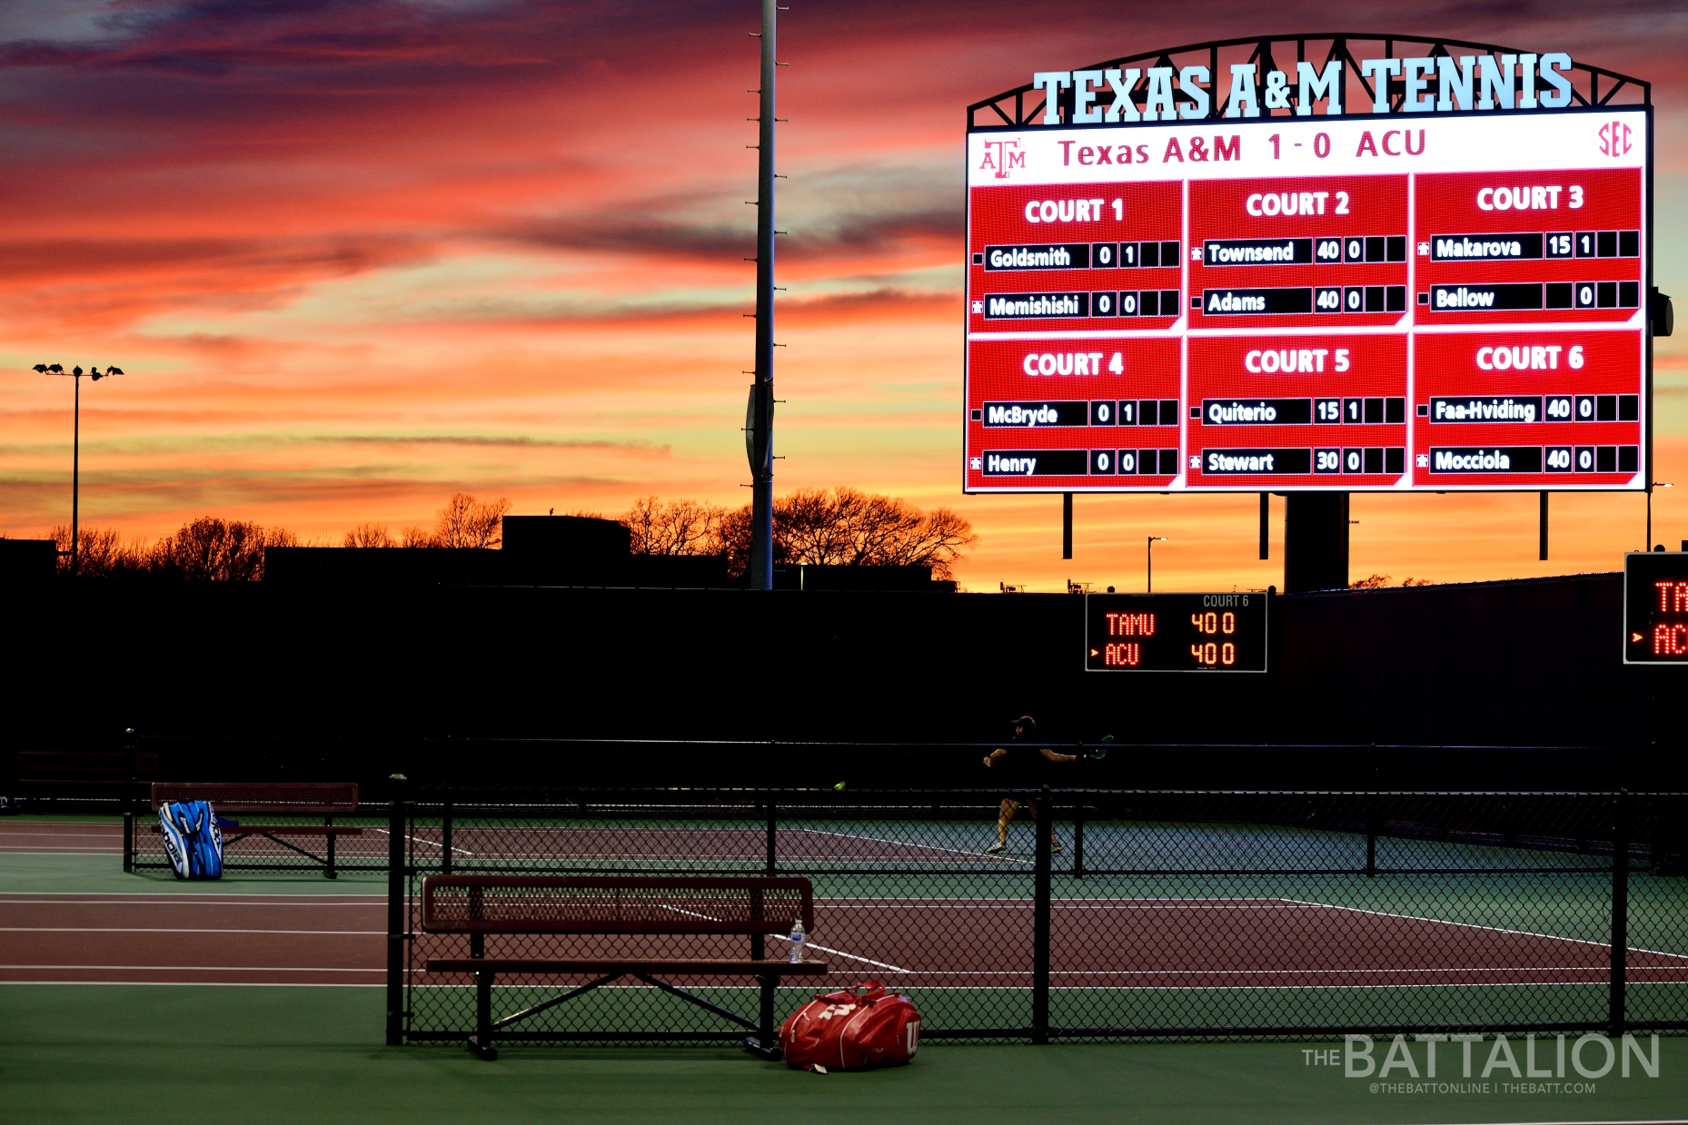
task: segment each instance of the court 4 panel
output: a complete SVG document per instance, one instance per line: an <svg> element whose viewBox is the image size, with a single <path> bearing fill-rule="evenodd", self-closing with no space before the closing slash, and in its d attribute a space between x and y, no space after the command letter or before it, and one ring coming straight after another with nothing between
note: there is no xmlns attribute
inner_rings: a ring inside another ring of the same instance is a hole
<svg viewBox="0 0 1688 1125"><path fill-rule="evenodd" d="M968 136L965 491L1561 490L1645 488L1649 425L1649 116L1644 108L1599 108L1493 116L1275 118L972 130Z"/></svg>

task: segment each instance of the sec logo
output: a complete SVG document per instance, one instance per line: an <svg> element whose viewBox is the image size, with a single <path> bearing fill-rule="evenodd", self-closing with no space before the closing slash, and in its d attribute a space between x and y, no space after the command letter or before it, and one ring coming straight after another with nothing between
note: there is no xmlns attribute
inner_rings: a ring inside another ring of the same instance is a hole
<svg viewBox="0 0 1688 1125"><path fill-rule="evenodd" d="M1633 148L1633 131L1629 126L1620 122L1612 122L1601 126L1597 132L1597 146L1602 155L1613 158L1618 158L1628 153Z"/></svg>

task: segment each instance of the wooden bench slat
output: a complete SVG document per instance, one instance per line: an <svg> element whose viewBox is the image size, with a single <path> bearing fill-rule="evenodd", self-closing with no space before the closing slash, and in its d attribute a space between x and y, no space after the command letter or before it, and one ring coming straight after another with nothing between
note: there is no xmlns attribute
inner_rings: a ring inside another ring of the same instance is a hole
<svg viewBox="0 0 1688 1125"><path fill-rule="evenodd" d="M422 930L437 933L636 934L784 934L798 917L810 932L814 927L811 884L807 878L751 876L497 876L444 874L427 876L423 885Z"/></svg>
<svg viewBox="0 0 1688 1125"><path fill-rule="evenodd" d="M208 801L221 812L229 813L295 815L351 815L356 813L358 804L358 787L356 782L306 783L278 782L153 782L151 788L152 807L156 810L164 802L200 800Z"/></svg>
<svg viewBox="0 0 1688 1125"><path fill-rule="evenodd" d="M829 970L828 963L810 960L794 963L784 960L653 958L625 959L605 958L517 959L491 958L429 958L425 970L430 973L470 972L488 970L497 973L577 973L600 974L615 972L632 973L692 975L782 975L802 976L825 975Z"/></svg>

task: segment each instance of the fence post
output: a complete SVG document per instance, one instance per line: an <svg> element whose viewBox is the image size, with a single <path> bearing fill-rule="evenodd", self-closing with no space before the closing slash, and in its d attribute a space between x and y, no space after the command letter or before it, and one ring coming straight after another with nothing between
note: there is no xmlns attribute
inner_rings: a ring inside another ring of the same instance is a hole
<svg viewBox="0 0 1688 1125"><path fill-rule="evenodd" d="M1051 836L1054 820L1048 789L1046 785L1035 801L1035 835L1032 997L1032 1019L1031 1036L1033 1044L1046 1044L1049 1040L1049 998L1051 923Z"/></svg>
<svg viewBox="0 0 1688 1125"><path fill-rule="evenodd" d="M770 877L776 875L777 861L777 803L771 796L767 802L766 815L765 860L765 874Z"/></svg>
<svg viewBox="0 0 1688 1125"><path fill-rule="evenodd" d="M390 779L394 788L389 820L388 875L386 1044L396 1046L403 1044L405 1027L406 941L406 842L409 805L407 798L407 780L403 774L393 774Z"/></svg>
<svg viewBox="0 0 1688 1125"><path fill-rule="evenodd" d="M1611 974L1609 1011L1610 1035L1614 1040L1622 1036L1626 1019L1625 996L1627 961L1627 929L1629 804L1627 791L1619 790L1614 803L1612 857L1611 948L1610 952Z"/></svg>

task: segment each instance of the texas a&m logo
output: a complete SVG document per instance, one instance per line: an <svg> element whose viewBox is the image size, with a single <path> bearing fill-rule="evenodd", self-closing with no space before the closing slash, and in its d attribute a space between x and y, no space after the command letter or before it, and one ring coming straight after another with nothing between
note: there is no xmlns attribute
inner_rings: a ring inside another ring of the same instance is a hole
<svg viewBox="0 0 1688 1125"><path fill-rule="evenodd" d="M1613 158L1619 158L1631 151L1633 144L1633 132L1629 125L1619 122L1612 122L1601 126L1597 132L1597 146L1602 155Z"/></svg>
<svg viewBox="0 0 1688 1125"><path fill-rule="evenodd" d="M1007 179L1011 168L1026 168L1026 154L1020 150L1019 139L984 141L984 158L978 170L993 170L995 179Z"/></svg>

